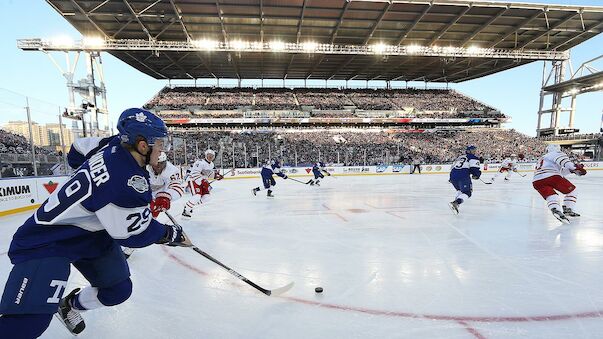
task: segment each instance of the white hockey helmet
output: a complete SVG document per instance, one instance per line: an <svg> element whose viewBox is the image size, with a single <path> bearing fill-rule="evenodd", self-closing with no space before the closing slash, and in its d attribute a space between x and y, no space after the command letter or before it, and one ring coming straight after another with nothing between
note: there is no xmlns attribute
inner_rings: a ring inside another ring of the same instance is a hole
<svg viewBox="0 0 603 339"><path fill-rule="evenodd" d="M518 156L515 154L511 154L510 156L511 158L515 158Z"/></svg>
<svg viewBox="0 0 603 339"><path fill-rule="evenodd" d="M158 158L158 162L166 162L167 160L167 156L165 152L161 152Z"/></svg>
<svg viewBox="0 0 603 339"><path fill-rule="evenodd" d="M546 146L546 152L549 153L560 152L561 150L561 149L560 145L556 144L550 144Z"/></svg>
<svg viewBox="0 0 603 339"><path fill-rule="evenodd" d="M212 149L207 149L204 154L205 154L205 156L209 155L213 155L215 158L215 151L211 150Z"/></svg>

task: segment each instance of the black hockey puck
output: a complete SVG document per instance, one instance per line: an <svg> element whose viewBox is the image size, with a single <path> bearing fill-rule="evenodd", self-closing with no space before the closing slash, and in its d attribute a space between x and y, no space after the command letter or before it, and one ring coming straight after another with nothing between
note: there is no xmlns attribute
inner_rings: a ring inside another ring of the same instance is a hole
<svg viewBox="0 0 603 339"><path fill-rule="evenodd" d="M316 287L315 290L316 293L321 293L323 292L323 288L321 287Z"/></svg>

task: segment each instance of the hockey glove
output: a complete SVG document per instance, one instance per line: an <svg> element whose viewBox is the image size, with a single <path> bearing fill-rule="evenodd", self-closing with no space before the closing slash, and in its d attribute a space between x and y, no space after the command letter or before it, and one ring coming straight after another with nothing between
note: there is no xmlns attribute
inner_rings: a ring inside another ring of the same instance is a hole
<svg viewBox="0 0 603 339"><path fill-rule="evenodd" d="M575 170L571 171L575 174L579 176L587 175L586 174L587 172L583 164L578 164L580 163L574 165L576 166Z"/></svg>
<svg viewBox="0 0 603 339"><path fill-rule="evenodd" d="M166 232L163 238L159 240L158 244L164 244L168 246L172 246L191 247L192 245L191 241L188 238L180 225L164 225L166 228Z"/></svg>
<svg viewBox="0 0 603 339"><path fill-rule="evenodd" d="M221 180L225 177L222 175L221 175L217 170L214 175L214 179L217 180Z"/></svg>
<svg viewBox="0 0 603 339"><path fill-rule="evenodd" d="M162 212L169 210L170 208L171 203L169 198L165 196L158 196L153 200L151 201L150 206L151 211L153 216L153 218L157 218L158 215Z"/></svg>
<svg viewBox="0 0 603 339"><path fill-rule="evenodd" d="M476 175L472 175L472 179L474 180L478 180L479 178L480 177Z"/></svg>
<svg viewBox="0 0 603 339"><path fill-rule="evenodd" d="M287 175L283 175L282 178L284 179L288 179Z"/></svg>

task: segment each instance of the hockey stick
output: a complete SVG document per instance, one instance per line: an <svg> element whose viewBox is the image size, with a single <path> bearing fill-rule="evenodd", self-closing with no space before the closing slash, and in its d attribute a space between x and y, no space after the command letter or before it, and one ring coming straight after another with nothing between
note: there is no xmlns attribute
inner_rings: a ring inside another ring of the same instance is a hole
<svg viewBox="0 0 603 339"><path fill-rule="evenodd" d="M301 181L291 177L289 177L287 178L294 181L305 185L311 183L309 182L313 179L310 179L310 181L306 182Z"/></svg>
<svg viewBox="0 0 603 339"><path fill-rule="evenodd" d="M282 287L270 290L264 288L256 284L242 275L230 268L196 246L193 245L192 248L194 251L223 268L231 274L268 296L276 296L284 293L291 289L294 285L294 282L290 282L290 283ZM181 227L171 215L167 212L165 213L172 222L173 224Z"/></svg>
<svg viewBox="0 0 603 339"><path fill-rule="evenodd" d="M516 171L517 174L522 177L526 177L528 175L526 174L522 175L522 174Z"/></svg>
<svg viewBox="0 0 603 339"><path fill-rule="evenodd" d="M220 176L224 177L226 174L227 174L233 171L233 169L231 169ZM209 182L210 185L214 182L219 180L215 179Z"/></svg>
<svg viewBox="0 0 603 339"><path fill-rule="evenodd" d="M322 171L328 175L326 176L333 177L334 179L338 179L338 178L327 171Z"/></svg>
<svg viewBox="0 0 603 339"><path fill-rule="evenodd" d="M481 178L480 176L479 180L485 184L487 185L491 185L493 183L491 182L487 182L482 179Z"/></svg>

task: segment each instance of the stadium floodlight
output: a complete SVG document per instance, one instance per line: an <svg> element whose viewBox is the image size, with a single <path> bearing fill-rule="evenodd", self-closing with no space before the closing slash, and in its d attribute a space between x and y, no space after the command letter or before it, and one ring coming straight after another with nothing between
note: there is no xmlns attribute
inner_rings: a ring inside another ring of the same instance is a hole
<svg viewBox="0 0 603 339"><path fill-rule="evenodd" d="M374 53L378 54L382 54L392 46L387 45L383 43L379 43L374 45L373 44L370 48Z"/></svg>
<svg viewBox="0 0 603 339"><path fill-rule="evenodd" d="M238 51L240 51L245 50L248 46L249 45L245 42L241 40L235 40L230 42L230 47Z"/></svg>
<svg viewBox="0 0 603 339"><path fill-rule="evenodd" d="M218 41L207 39L203 39L199 40L195 40L191 43L196 47L211 51L217 49L219 45Z"/></svg>
<svg viewBox="0 0 603 339"><path fill-rule="evenodd" d="M285 50L286 45L285 44L285 43L281 41L276 40L271 42L270 43L269 45L272 51L279 52Z"/></svg>
<svg viewBox="0 0 603 339"><path fill-rule="evenodd" d="M97 37L92 36L88 37L84 37L82 40L82 43L84 47L95 48L100 48L104 47L105 43L105 40L101 37Z"/></svg>
<svg viewBox="0 0 603 339"><path fill-rule="evenodd" d="M260 51L264 49L264 43L263 43L260 41L252 41L254 42L250 42L247 48L247 49L254 50L258 50Z"/></svg>
<svg viewBox="0 0 603 339"><path fill-rule="evenodd" d="M19 39L17 43L18 47L24 50L31 50L60 51L75 50L79 51L92 49L103 51L141 50L148 51L178 51L182 52L203 50L212 51L270 52L336 54L353 55L357 54L368 55L406 55L469 57L517 59L540 60L569 60L569 51L552 51L481 48L477 46L472 46L467 48L448 46L424 46L416 44L401 46L378 43L371 45L353 45L349 44L341 45L309 41L298 43L275 40L271 42L234 40L222 42L208 39L185 41L162 41L119 39L106 39L101 43L100 38L74 42L70 38L60 37L52 40L34 39Z"/></svg>
<svg viewBox="0 0 603 339"><path fill-rule="evenodd" d="M443 52L447 54L451 54L455 53L457 48L452 46L445 46L447 47L443 47Z"/></svg>
<svg viewBox="0 0 603 339"><path fill-rule="evenodd" d="M304 42L302 45L304 51L309 52L315 52L318 46L317 42L309 41L308 42Z"/></svg>
<svg viewBox="0 0 603 339"><path fill-rule="evenodd" d="M407 46L406 47L407 53L411 54L415 54L420 52L423 48L422 46L414 44L411 45Z"/></svg>
<svg viewBox="0 0 603 339"><path fill-rule="evenodd" d="M471 55L476 55L481 53L485 50L476 45L472 45L466 49L466 52Z"/></svg>
<svg viewBox="0 0 603 339"><path fill-rule="evenodd" d="M50 43L55 47L70 48L74 46L75 46L74 40L70 37L69 36L61 35L62 36L57 36L50 39Z"/></svg>

